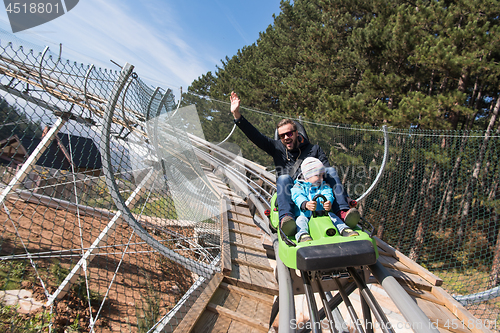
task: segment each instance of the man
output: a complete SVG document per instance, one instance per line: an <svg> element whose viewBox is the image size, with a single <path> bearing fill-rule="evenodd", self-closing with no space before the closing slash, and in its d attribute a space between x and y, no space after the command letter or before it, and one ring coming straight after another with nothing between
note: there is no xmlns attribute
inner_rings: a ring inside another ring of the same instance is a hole
<svg viewBox="0 0 500 333"><path fill-rule="evenodd" d="M311 144L308 140L298 133L295 121L288 119L284 119L277 124L278 140L271 139L262 134L239 113L240 100L235 92L230 92L231 110L236 124L253 143L268 154L273 157L277 175L277 201L279 212L279 218L282 230L289 236L295 234L296 226L292 200L290 190L294 184L294 180L300 175L300 162L307 157L314 157L319 159L325 167L325 180L332 188L336 199L332 205L332 211L351 227L355 226L360 219L360 215L356 208L351 208L349 203L354 201L348 197L335 169L331 167L324 151L317 145Z"/></svg>

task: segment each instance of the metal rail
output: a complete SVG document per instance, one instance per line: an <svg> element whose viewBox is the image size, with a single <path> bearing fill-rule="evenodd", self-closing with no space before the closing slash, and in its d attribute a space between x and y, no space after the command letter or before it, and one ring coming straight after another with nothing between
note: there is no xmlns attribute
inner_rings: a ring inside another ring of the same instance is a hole
<svg viewBox="0 0 500 333"><path fill-rule="evenodd" d="M359 201L363 200L365 197L369 195L376 186L380 180L382 176L383 172L385 168L389 153L389 142L388 137L387 126L385 125L381 127L384 135L384 154L382 163L378 173L374 181L368 189L358 198L355 200Z"/></svg>
<svg viewBox="0 0 500 333"><path fill-rule="evenodd" d="M106 106L103 122L104 124L101 137L100 148L102 158L103 170L106 180L107 187L109 188L111 196L118 210L122 212L124 219L139 237L163 255L178 263L193 272L209 279L217 268L214 264L209 265L205 263L195 261L184 257L166 247L148 233L137 221L125 203L119 192L119 189L113 175L113 171L110 142L111 138L110 134L113 117L117 102L127 80L132 73L133 66L127 63L123 68L118 79L113 88L110 100Z"/></svg>

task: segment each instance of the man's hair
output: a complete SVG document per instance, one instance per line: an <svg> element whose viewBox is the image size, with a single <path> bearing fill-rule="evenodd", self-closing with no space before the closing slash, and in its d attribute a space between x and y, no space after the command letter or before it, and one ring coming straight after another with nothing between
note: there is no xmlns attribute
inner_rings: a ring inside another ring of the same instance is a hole
<svg viewBox="0 0 500 333"><path fill-rule="evenodd" d="M297 130L297 127L295 123L292 119L283 119L278 123L276 127L277 129L285 125L290 124L294 127L293 128L294 131Z"/></svg>

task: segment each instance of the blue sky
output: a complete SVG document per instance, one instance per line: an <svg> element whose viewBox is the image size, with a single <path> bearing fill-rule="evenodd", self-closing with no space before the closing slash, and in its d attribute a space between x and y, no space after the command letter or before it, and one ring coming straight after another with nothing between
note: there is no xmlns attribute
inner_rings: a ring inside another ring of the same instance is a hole
<svg viewBox="0 0 500 333"><path fill-rule="evenodd" d="M280 13L279 0L143 0L80 0L76 7L62 16L42 25L14 34L19 38L24 39L42 46L49 46L52 52L57 53L59 49L59 42L63 44L62 57L86 64L92 63L98 67L117 69L110 61L111 59L121 65L127 62L135 66L135 70L142 79L154 86L186 88L195 79L209 71L215 72L216 68L226 56L232 57L240 49L255 42L259 36L273 21L272 15ZM12 32L5 9L0 9L0 28Z"/></svg>

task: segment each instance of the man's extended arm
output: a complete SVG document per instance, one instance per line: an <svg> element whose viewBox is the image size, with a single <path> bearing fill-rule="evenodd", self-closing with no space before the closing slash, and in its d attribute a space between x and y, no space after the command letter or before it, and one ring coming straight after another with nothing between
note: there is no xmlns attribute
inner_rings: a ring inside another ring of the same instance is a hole
<svg viewBox="0 0 500 333"><path fill-rule="evenodd" d="M234 118L237 125L252 142L267 153L272 156L275 152L276 148L274 145L272 140L261 133L243 117L239 111L240 105L240 100L235 92L231 92L230 100L231 102L231 112Z"/></svg>

